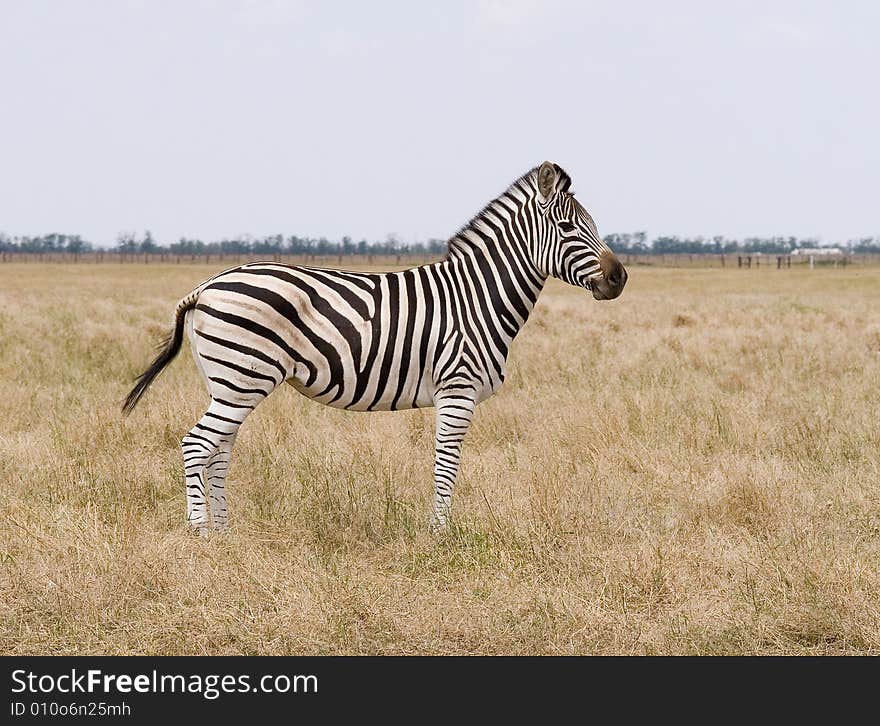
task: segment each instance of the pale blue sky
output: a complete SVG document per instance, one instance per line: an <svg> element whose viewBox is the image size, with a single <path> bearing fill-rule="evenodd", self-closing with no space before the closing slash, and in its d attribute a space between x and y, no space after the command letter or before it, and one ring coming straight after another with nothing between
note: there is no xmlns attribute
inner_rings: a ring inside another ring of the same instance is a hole
<svg viewBox="0 0 880 726"><path fill-rule="evenodd" d="M515 177L548 157L565 167L602 233L647 229L649 234L814 235L828 242L880 233L880 2L568 2L540 1L311 3L264 0L209 2L0 0L0 230L9 234L78 233L98 244L111 243L119 231L151 229L161 243L185 236L212 239L246 233L383 239L391 232L403 239L445 238Z"/></svg>

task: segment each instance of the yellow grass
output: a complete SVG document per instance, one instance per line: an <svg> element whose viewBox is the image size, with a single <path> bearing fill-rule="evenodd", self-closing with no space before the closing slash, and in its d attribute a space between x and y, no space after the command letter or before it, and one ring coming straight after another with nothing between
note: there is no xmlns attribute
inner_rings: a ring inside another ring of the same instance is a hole
<svg viewBox="0 0 880 726"><path fill-rule="evenodd" d="M828 653L880 651L880 269L684 270L631 267L628 289L617 302L597 304L584 292L551 283L512 351L511 375L500 393L477 410L455 496L456 525L445 537L429 535L433 412L345 413L311 403L286 386L256 410L237 441L229 482L231 532L203 540L186 535L179 440L202 412L207 398L187 346L128 420L120 418L119 403L167 327L175 301L213 270L205 266L51 266L7 264L0 271L0 653L82 653L343 654Z"/></svg>

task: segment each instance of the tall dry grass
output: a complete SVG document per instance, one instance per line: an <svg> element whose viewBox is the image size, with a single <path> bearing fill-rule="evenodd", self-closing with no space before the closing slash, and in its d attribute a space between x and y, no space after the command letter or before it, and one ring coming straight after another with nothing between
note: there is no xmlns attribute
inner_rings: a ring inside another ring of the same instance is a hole
<svg viewBox="0 0 880 726"><path fill-rule="evenodd" d="M468 439L455 500L456 525L445 537L428 535L433 412L344 413L312 403L285 386L249 418L237 443L228 485L232 531L203 541L186 535L179 440L201 413L207 397L187 351L165 372L130 419L121 418L118 404L166 328L175 301L210 272L205 266L5 266L0 277L0 653L26 653L349 653L880 653L880 270L684 270L632 268L628 288L620 300L600 305L578 290L551 283L513 349L510 376L500 394L480 406Z"/></svg>

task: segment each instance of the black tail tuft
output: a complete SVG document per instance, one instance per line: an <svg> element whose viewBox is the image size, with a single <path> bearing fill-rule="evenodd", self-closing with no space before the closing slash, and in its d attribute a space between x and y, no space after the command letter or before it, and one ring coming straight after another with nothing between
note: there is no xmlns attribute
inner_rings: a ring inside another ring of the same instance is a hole
<svg viewBox="0 0 880 726"><path fill-rule="evenodd" d="M177 311L174 330L160 345L161 351L152 362L145 372L138 377L134 386L127 396L122 406L123 416L130 414L153 381L178 353L183 339L183 329L186 312L195 306L195 298L183 307L179 306Z"/></svg>

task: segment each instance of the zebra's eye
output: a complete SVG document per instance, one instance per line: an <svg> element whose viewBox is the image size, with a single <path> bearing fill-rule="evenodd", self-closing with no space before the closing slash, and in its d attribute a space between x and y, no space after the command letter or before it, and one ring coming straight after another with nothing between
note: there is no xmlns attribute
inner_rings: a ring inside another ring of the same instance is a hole
<svg viewBox="0 0 880 726"><path fill-rule="evenodd" d="M564 232L567 233L573 232L575 230L575 226L572 223L563 221L558 223L559 228Z"/></svg>

